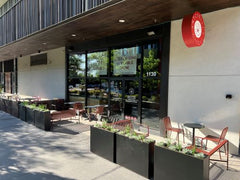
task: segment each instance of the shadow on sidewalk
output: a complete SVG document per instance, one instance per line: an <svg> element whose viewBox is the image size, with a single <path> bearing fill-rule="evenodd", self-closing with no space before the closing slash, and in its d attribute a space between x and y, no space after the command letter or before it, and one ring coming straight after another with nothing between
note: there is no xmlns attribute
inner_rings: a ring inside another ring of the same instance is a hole
<svg viewBox="0 0 240 180"><path fill-rule="evenodd" d="M13 179L20 180L75 180L73 179L68 178L64 177L62 177L52 174L54 173L46 172L42 173L38 172L20 172L15 170L9 169L6 171L7 170L2 171L1 169L3 168L0 168L0 173L1 171L0 178L2 180L9 180ZM4 172L6 174L1 174Z"/></svg>
<svg viewBox="0 0 240 180"><path fill-rule="evenodd" d="M69 120L60 120L58 121L54 121L52 125L52 129L51 131L53 132L57 132L67 134L74 135L79 134L83 132L89 131L90 130L90 126L85 124L80 123L80 124L75 123Z"/></svg>

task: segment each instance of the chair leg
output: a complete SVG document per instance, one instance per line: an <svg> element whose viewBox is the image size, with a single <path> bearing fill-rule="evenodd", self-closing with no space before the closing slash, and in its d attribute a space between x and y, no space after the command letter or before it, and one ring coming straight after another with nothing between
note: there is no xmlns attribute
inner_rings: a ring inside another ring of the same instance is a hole
<svg viewBox="0 0 240 180"><path fill-rule="evenodd" d="M206 138L206 145L205 149L207 149L207 144L208 140Z"/></svg>
<svg viewBox="0 0 240 180"><path fill-rule="evenodd" d="M78 120L80 125L80 121L82 120L82 116L80 115L79 114Z"/></svg>
<svg viewBox="0 0 240 180"><path fill-rule="evenodd" d="M225 155L227 155L225 143L224 145L224 149Z"/></svg>
<svg viewBox="0 0 240 180"><path fill-rule="evenodd" d="M183 135L183 143L185 143L185 138L184 131L182 131Z"/></svg>
<svg viewBox="0 0 240 180"><path fill-rule="evenodd" d="M179 145L179 131L177 134L177 139Z"/></svg>
<svg viewBox="0 0 240 180"><path fill-rule="evenodd" d="M220 159L221 161L221 153L219 148L219 153Z"/></svg>
<svg viewBox="0 0 240 180"><path fill-rule="evenodd" d="M166 129L165 133L167 139L168 137L168 131Z"/></svg>

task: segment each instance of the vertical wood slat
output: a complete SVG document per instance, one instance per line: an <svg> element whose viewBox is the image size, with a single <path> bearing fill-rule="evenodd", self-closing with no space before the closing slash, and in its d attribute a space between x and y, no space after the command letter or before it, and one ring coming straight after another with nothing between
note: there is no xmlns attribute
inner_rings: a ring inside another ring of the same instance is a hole
<svg viewBox="0 0 240 180"><path fill-rule="evenodd" d="M11 42L24 37L35 32L48 27L52 25L60 22L73 16L80 14L105 3L111 0L50 0L8 0L0 9L0 46L4 45Z"/></svg>

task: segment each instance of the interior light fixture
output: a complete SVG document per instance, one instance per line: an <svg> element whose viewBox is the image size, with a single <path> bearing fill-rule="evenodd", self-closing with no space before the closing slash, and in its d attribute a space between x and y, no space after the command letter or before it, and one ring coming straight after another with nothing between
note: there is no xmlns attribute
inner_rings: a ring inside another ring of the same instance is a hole
<svg viewBox="0 0 240 180"><path fill-rule="evenodd" d="M70 35L73 37L74 37L78 36L75 34Z"/></svg>
<svg viewBox="0 0 240 180"><path fill-rule="evenodd" d="M125 23L125 21L126 20L122 19L117 20L120 22L118 23Z"/></svg>
<svg viewBox="0 0 240 180"><path fill-rule="evenodd" d="M155 32L154 31L150 31L146 33L149 35L147 36L151 36L155 35Z"/></svg>
<svg viewBox="0 0 240 180"><path fill-rule="evenodd" d="M48 43L44 42L41 44L45 45Z"/></svg>

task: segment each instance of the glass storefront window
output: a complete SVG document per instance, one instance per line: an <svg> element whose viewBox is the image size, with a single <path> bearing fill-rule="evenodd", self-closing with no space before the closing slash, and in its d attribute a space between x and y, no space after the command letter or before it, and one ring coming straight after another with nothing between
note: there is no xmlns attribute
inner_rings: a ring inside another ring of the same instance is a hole
<svg viewBox="0 0 240 180"><path fill-rule="evenodd" d="M69 85L68 89L69 101L73 101L71 102L77 101L81 101L84 105L85 99L85 80L80 78L69 78L68 81L68 85Z"/></svg>
<svg viewBox="0 0 240 180"><path fill-rule="evenodd" d="M137 47L124 48L120 49L116 49L112 50L112 54L113 70L113 75L116 76L127 75L136 76L137 74L137 67L140 61L141 55L140 51L140 47L136 46Z"/></svg>
<svg viewBox="0 0 240 180"><path fill-rule="evenodd" d="M122 117L123 105L122 99L123 93L123 84L121 80L114 80L116 81L111 81L110 84L110 90L111 98L110 102L111 106L111 115L113 115L119 119L123 118Z"/></svg>
<svg viewBox="0 0 240 180"><path fill-rule="evenodd" d="M69 77L77 77L81 78L85 77L85 68L86 70L85 66L86 56L85 54L70 54L69 59Z"/></svg>
<svg viewBox="0 0 240 180"><path fill-rule="evenodd" d="M153 128L158 129L159 129L159 123L160 101L160 86L161 80L160 82L161 72L161 64L159 56L160 54L160 50L158 47L157 43L150 43L152 44L147 44L143 46L144 55L143 60L143 65L142 94L142 123L146 124Z"/></svg>
<svg viewBox="0 0 240 180"><path fill-rule="evenodd" d="M92 77L107 76L107 69L108 59L108 55L107 51L102 51L104 52L100 52L88 53L87 58L88 58L87 67L88 71L87 75L88 77Z"/></svg>
<svg viewBox="0 0 240 180"><path fill-rule="evenodd" d="M86 101L88 106L97 105L111 105L108 108L114 118L118 119L122 119L126 116L137 118L141 123L146 124L155 129L159 129L160 99L161 71L161 45L159 40L154 43L149 43L139 46L135 46L103 51L80 54L75 53L69 56L69 96L70 101ZM109 61L111 61L110 74L108 74L108 70ZM108 53L111 53L110 60ZM84 66L86 62L87 67ZM87 77L84 76L86 72Z"/></svg>
<svg viewBox="0 0 240 180"><path fill-rule="evenodd" d="M124 103L124 116L132 116L137 118L138 116L138 98L139 90L138 85L139 87L139 82L134 80L127 80L129 81L125 81L125 88Z"/></svg>
<svg viewBox="0 0 240 180"><path fill-rule="evenodd" d="M11 78L12 82L11 81L12 85L12 94L17 93L16 90L16 83L17 85L16 80L16 73L15 72L11 72L11 74L12 80Z"/></svg>
<svg viewBox="0 0 240 180"><path fill-rule="evenodd" d="M4 91L4 73L1 72L0 75L0 93L3 93Z"/></svg>
<svg viewBox="0 0 240 180"><path fill-rule="evenodd" d="M144 45L144 50L143 67L143 78L150 77L160 77L160 58L158 56L158 49L156 44L146 44L148 45Z"/></svg>
<svg viewBox="0 0 240 180"><path fill-rule="evenodd" d="M160 100L160 80L149 79L145 79L144 81L143 79L142 96L142 123L146 124L153 128L159 128L159 118Z"/></svg>
<svg viewBox="0 0 240 180"><path fill-rule="evenodd" d="M103 79L101 80L98 78L89 78L87 81L87 105L107 105L108 103L108 81Z"/></svg>
<svg viewBox="0 0 240 180"><path fill-rule="evenodd" d="M75 53L77 54L70 54L69 59L69 70L68 85L68 89L69 101L80 101L84 103L85 101L85 84L86 86L85 79L85 67L86 55L84 54L79 54Z"/></svg>
<svg viewBox="0 0 240 180"><path fill-rule="evenodd" d="M100 51L102 52L98 52L88 53L87 56L87 83L87 105L100 105L98 104L104 105L108 104L108 95L107 91L108 87L108 81L100 78L108 76L107 75L108 55L108 51Z"/></svg>

